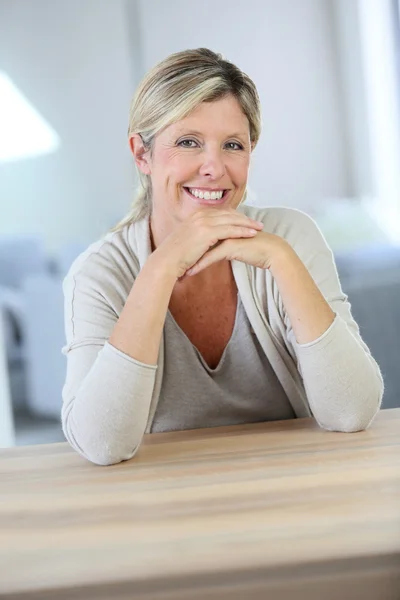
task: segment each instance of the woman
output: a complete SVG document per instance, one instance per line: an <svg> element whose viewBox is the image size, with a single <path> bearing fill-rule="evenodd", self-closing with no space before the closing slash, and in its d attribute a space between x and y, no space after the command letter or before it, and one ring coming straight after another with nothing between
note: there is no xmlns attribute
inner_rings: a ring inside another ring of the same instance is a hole
<svg viewBox="0 0 400 600"><path fill-rule="evenodd" d="M144 78L132 102L129 127L129 142L142 185L131 213L112 233L93 245L75 261L64 283L68 364L62 416L64 432L72 447L93 462L106 465L130 459L137 451L144 433L313 416L323 429L350 432L367 428L379 409L384 388L379 369L362 339L338 280L332 254L315 223L302 212L284 208L254 208L243 206L251 155L260 136L260 107L256 89L249 77L211 50L199 49L176 53L159 64Z"/></svg>

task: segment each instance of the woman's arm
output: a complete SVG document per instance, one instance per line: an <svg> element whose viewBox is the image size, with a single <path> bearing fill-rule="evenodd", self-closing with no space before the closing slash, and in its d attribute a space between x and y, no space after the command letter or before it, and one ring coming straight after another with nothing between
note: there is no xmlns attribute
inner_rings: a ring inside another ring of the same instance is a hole
<svg viewBox="0 0 400 600"><path fill-rule="evenodd" d="M73 447L91 461L100 464L111 464L131 458L139 446L146 428L155 381L160 341L171 294L177 280L206 250L220 239L255 235L254 227L263 228L261 224L232 210L209 209L193 215L183 223L150 255L134 281L130 269L133 255L126 246L118 249L118 234L114 244L104 243L66 277L64 286L67 341L67 377L63 392L62 422L65 435Z"/></svg>
<svg viewBox="0 0 400 600"><path fill-rule="evenodd" d="M67 343L65 351L67 355L67 375L63 393L62 423L64 432L71 445L82 455L96 464L107 465L131 458L139 447L146 427L155 380L158 351L164 322L169 300L176 278L157 261L150 257L136 278L124 306L118 286L122 277L97 266L102 260L95 255L89 258L90 263L78 272L67 277L64 284ZM119 302L122 309L118 318Z"/></svg>
<svg viewBox="0 0 400 600"><path fill-rule="evenodd" d="M298 220L303 231L297 237L296 251L292 248L283 246L280 252L274 255L271 265L271 271L282 299L287 336L297 356L299 370L302 375L310 407L318 423L325 429L343 431L358 431L367 428L380 408L384 389L382 377L378 366L360 335L359 329L352 316L348 300L341 288L332 253L314 221L305 215L300 215Z"/></svg>
<svg viewBox="0 0 400 600"><path fill-rule="evenodd" d="M270 271L276 282L286 311L291 323L297 344L307 344L316 340L331 326L335 318L335 314L321 292L303 263L289 244L281 247L279 251L273 257L271 264Z"/></svg>
<svg viewBox="0 0 400 600"><path fill-rule="evenodd" d="M163 257L154 253L149 258L136 279L123 310L114 328L109 341L112 346L139 362L156 366L157 362L161 337L171 295L177 280L176 272L170 267L170 261L163 260Z"/></svg>
<svg viewBox="0 0 400 600"><path fill-rule="evenodd" d="M332 254L316 224L310 217L300 211L282 208L268 209L247 208L247 212L255 218L264 218L266 232L261 232L252 240L228 240L208 252L187 273L191 276L221 259L238 260L262 269L269 269L281 300L276 303L285 328L286 343L292 356L296 356L298 370L302 376L310 407L318 423L326 429L345 431L355 431L367 428L380 406L383 393L383 383L379 368L366 345L361 338L358 327L351 314L349 303L341 288Z"/></svg>

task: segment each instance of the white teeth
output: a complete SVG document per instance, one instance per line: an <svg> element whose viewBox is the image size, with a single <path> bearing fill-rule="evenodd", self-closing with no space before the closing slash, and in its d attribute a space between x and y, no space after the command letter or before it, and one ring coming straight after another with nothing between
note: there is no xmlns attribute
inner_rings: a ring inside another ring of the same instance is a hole
<svg viewBox="0 0 400 600"><path fill-rule="evenodd" d="M194 196L201 199L210 200L217 200L222 198L223 194L223 190L217 191L208 192L208 191L203 192L203 191L193 188L189 188L190 193Z"/></svg>

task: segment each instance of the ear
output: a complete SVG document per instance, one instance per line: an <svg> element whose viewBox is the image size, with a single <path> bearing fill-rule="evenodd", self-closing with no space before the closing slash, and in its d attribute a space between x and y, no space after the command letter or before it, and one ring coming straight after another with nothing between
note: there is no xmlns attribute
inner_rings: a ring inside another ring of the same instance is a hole
<svg viewBox="0 0 400 600"><path fill-rule="evenodd" d="M151 164L150 160L149 151L145 147L142 139L139 134L133 134L129 139L130 148L134 157L135 162L139 170L143 173L147 175L151 174Z"/></svg>

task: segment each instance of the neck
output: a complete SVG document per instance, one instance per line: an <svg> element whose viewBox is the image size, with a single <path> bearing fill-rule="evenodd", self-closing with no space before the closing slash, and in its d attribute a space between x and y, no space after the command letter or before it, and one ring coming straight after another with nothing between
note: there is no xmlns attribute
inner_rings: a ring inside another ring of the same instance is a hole
<svg viewBox="0 0 400 600"><path fill-rule="evenodd" d="M154 208L151 214L150 213L149 223L151 246L153 251L160 246L163 242L174 230L179 224L171 219L170 215L162 213L161 215L157 212L157 219L154 213Z"/></svg>

